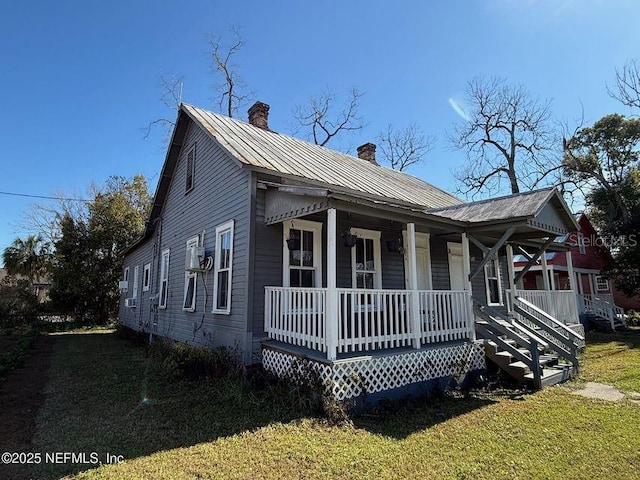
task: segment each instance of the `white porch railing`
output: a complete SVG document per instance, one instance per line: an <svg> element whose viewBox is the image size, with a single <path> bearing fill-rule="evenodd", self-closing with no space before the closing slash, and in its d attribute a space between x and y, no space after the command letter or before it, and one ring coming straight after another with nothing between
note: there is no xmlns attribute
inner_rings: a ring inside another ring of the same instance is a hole
<svg viewBox="0 0 640 480"><path fill-rule="evenodd" d="M626 320L624 312L624 309L615 305L613 295L609 294L599 294L595 295L589 294L578 294L576 296L580 313L592 313L596 315L609 320L611 324L611 329L615 328L615 321L618 320L624 325L626 325Z"/></svg>
<svg viewBox="0 0 640 480"><path fill-rule="evenodd" d="M270 338L287 343L325 352L327 348L325 341L326 288L299 288L265 287L265 331Z"/></svg>
<svg viewBox="0 0 640 480"><path fill-rule="evenodd" d="M410 304L412 291L402 290L338 289L338 352L363 351L377 349L384 349L410 346L412 337Z"/></svg>
<svg viewBox="0 0 640 480"><path fill-rule="evenodd" d="M572 290L524 290L516 289L516 295L531 303L565 325L575 324L579 323L579 315L575 292ZM506 296L509 310L511 311L510 298L510 290L506 290Z"/></svg>
<svg viewBox="0 0 640 480"><path fill-rule="evenodd" d="M373 289L337 289L337 320L327 316L327 288L265 287L265 330L269 338L327 353L326 322L337 321L337 353L343 353L413 346L415 338L420 345L473 338L474 328L470 293L466 291L417 291L418 299L414 302L414 291ZM419 310L414 312L414 303Z"/></svg>
<svg viewBox="0 0 640 480"><path fill-rule="evenodd" d="M474 328L474 319L469 292L465 291L433 291L418 291L421 318L422 332L421 340L424 344L472 338L472 332Z"/></svg>

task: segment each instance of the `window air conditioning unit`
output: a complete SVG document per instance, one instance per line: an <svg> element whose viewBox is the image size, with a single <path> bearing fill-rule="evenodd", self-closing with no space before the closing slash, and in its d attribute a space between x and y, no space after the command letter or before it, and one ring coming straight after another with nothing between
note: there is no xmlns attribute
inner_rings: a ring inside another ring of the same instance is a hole
<svg viewBox="0 0 640 480"><path fill-rule="evenodd" d="M128 298L126 299L125 300L125 307L130 308L135 308L136 306L136 298Z"/></svg>
<svg viewBox="0 0 640 480"><path fill-rule="evenodd" d="M119 281L119 288L120 290L124 290L128 289L128 281L124 280L120 280L122 281Z"/></svg>
<svg viewBox="0 0 640 480"><path fill-rule="evenodd" d="M201 263L201 259L204 259L205 255L204 247L200 246L195 246L187 249L186 253L185 268L188 271L202 271Z"/></svg>

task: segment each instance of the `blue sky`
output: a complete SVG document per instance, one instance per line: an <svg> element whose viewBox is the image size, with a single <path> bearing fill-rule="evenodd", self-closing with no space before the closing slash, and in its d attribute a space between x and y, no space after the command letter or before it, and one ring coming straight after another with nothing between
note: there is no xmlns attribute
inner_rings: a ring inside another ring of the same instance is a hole
<svg viewBox="0 0 640 480"><path fill-rule="evenodd" d="M584 0L393 1L252 2L246 1L60 1L54 2L4 2L0 10L0 84L4 111L0 118L0 191L39 195L83 195L91 181L101 183L110 175L146 174L153 190L164 158L161 130L144 140L142 130L153 119L174 115L161 104L160 75L183 75L184 81L183 101L214 110L215 104L207 35L228 35L231 26L240 26L246 44L236 61L254 97L271 105L270 125L273 130L292 133L294 107L327 88L343 95L354 86L364 93L359 109L368 125L344 144L353 147L374 139L390 123L400 128L414 121L438 142L421 166L409 171L449 191L457 188L452 172L464 163L464 154L450 150L445 131L460 119L449 100L461 100L467 80L478 75L505 77L511 83L524 85L533 95L552 100L554 117L571 122L583 113L588 124L611 112L630 113L606 94L606 83L613 83L615 69L638 55L640 2ZM0 194L0 249L4 249L17 235L26 235L24 217L35 200Z"/></svg>

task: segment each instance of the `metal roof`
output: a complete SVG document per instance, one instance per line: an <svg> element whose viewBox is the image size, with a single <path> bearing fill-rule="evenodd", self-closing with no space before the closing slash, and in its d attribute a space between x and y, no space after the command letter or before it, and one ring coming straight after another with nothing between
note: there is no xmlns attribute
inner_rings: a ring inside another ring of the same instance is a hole
<svg viewBox="0 0 640 480"><path fill-rule="evenodd" d="M464 222L475 223L488 222L535 216L548 202L556 193L556 189L544 189L462 204L455 206L427 210L426 213Z"/></svg>
<svg viewBox="0 0 640 480"><path fill-rule="evenodd" d="M426 208L445 207L462 203L462 200L449 193L411 175L380 166L347 154L335 151L279 133L255 127L247 123L186 104L181 104L181 110L188 114L191 119L208 132L244 166L278 174L303 181L310 181L330 186L335 190L346 192L360 192L371 196L397 200Z"/></svg>

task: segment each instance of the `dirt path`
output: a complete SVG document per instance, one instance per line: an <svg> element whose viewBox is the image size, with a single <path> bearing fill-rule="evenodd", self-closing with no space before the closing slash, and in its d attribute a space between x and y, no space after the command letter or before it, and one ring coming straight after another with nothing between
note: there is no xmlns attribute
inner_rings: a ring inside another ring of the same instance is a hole
<svg viewBox="0 0 640 480"><path fill-rule="evenodd" d="M11 452L30 451L31 442L35 429L35 419L44 399L44 389L47 383L52 347L55 336L43 335L37 339L26 361L24 366L9 373L0 388L0 452ZM28 467L17 465L0 465L0 478L15 479L30 478Z"/></svg>

